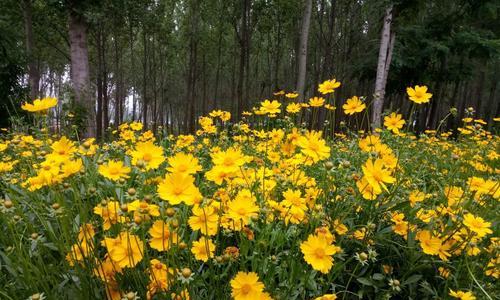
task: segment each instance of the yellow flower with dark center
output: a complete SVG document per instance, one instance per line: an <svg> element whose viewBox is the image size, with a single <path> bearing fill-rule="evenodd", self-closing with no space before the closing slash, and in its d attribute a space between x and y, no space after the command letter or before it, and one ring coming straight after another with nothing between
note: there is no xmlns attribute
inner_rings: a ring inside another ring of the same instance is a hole
<svg viewBox="0 0 500 300"><path fill-rule="evenodd" d="M321 97L314 97L309 99L309 105L312 107L320 107L324 105L325 99Z"/></svg>
<svg viewBox="0 0 500 300"><path fill-rule="evenodd" d="M165 157L163 155L163 151L162 147L154 145L153 141L148 141L144 142L140 142L136 144L135 149L131 154L132 158L132 164L146 170L155 169L159 167L159 165L165 161Z"/></svg>
<svg viewBox="0 0 500 300"><path fill-rule="evenodd" d="M490 234L494 232L489 228L491 227L491 223L486 221L482 218L478 216L477 217L470 213L469 213L464 216L463 220L463 224L471 231L475 233L478 238L482 238L488 234Z"/></svg>
<svg viewBox="0 0 500 300"><path fill-rule="evenodd" d="M391 176L391 171L384 167L384 163L382 159L376 159L374 163L372 159L368 159L364 166L362 168L364 174L367 182L371 185L375 193L381 193L383 188L387 190L385 183L393 183L397 180Z"/></svg>
<svg viewBox="0 0 500 300"><path fill-rule="evenodd" d="M399 129L401 129L405 123L405 120L403 119L401 114L397 114L394 112L389 115L384 117L384 126L385 126L390 130L395 133L399 133Z"/></svg>
<svg viewBox="0 0 500 300"><path fill-rule="evenodd" d="M120 179L124 179L129 178L129 174L131 170L131 168L124 165L125 164L121 161L111 160L106 164L100 165L98 170L100 174L106 178L116 181Z"/></svg>
<svg viewBox="0 0 500 300"><path fill-rule="evenodd" d="M336 79L331 79L333 80L327 80L320 84L319 83L318 91L323 94L329 94L334 92L341 84L340 82L336 81Z"/></svg>
<svg viewBox="0 0 500 300"><path fill-rule="evenodd" d="M234 148L230 148L225 151L219 151L211 154L212 160L216 166L220 166L224 168L226 172L232 172L239 171L240 167L244 165L247 162L248 158L242 153L240 149Z"/></svg>
<svg viewBox="0 0 500 300"><path fill-rule="evenodd" d="M194 181L195 180L193 176L176 173L168 173L158 186L157 190L160 198L169 202L170 204L175 205L179 204L182 202L188 205L192 205L197 199L200 195L199 189L195 186Z"/></svg>
<svg viewBox="0 0 500 300"><path fill-rule="evenodd" d="M213 256L216 247L210 239L206 239L205 237L201 237L198 241L194 241L192 246L191 251L197 260L200 260L206 262Z"/></svg>
<svg viewBox="0 0 500 300"><path fill-rule="evenodd" d="M264 284L259 281L258 275L254 272L244 273L246 272L238 272L235 277L231 280L230 284L232 289L231 293L232 297L236 300L261 300L263 296Z"/></svg>
<svg viewBox="0 0 500 300"><path fill-rule="evenodd" d="M333 259L332 255L338 252L340 249L327 241L326 237L311 234L306 241L302 242L300 246L301 252L303 253L305 261L313 267L313 269L317 270L325 274L329 272L333 265Z"/></svg>
<svg viewBox="0 0 500 300"><path fill-rule="evenodd" d="M22 109L27 111L30 112L41 114L46 114L48 110L49 109L57 105L58 102L56 98L50 97L46 97L42 99L35 99L32 104L30 103L26 103L21 106Z"/></svg>
<svg viewBox="0 0 500 300"><path fill-rule="evenodd" d="M52 152L49 156L53 159L55 160L62 161L69 159L77 150L75 146L74 142L64 136L58 141L54 142L51 146Z"/></svg>
<svg viewBox="0 0 500 300"><path fill-rule="evenodd" d="M187 154L180 152L174 156L167 159L169 166L167 170L173 173L183 174L187 175L188 174L194 174L202 170L201 166L199 164L199 160L191 154Z"/></svg>
<svg viewBox="0 0 500 300"><path fill-rule="evenodd" d="M352 115L356 113L362 112L366 107L366 104L361 101L357 96L352 96L354 97L349 98L346 102L342 107L344 110L345 114Z"/></svg>
<svg viewBox="0 0 500 300"><path fill-rule="evenodd" d="M161 220L156 220L151 227L148 232L152 238L149 242L150 247L159 251L165 251L169 249L172 245L177 243L178 239L176 232L170 229L170 225Z"/></svg>
<svg viewBox="0 0 500 300"><path fill-rule="evenodd" d="M430 100L432 96L432 94L427 92L428 89L427 86L422 86L416 85L414 88L410 87L407 88L407 93L409 97L410 100L418 104L428 103Z"/></svg>

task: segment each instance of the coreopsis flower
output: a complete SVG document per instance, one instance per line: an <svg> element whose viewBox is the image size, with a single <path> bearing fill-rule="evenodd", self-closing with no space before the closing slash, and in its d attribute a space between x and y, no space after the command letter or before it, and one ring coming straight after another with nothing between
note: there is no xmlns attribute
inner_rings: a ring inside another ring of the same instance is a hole
<svg viewBox="0 0 500 300"><path fill-rule="evenodd" d="M397 180L391 175L391 171L385 167L382 159L376 159L374 163L372 159L368 159L364 166L362 166L362 171L363 169L364 176L373 189L375 193L381 193L383 187L386 191L387 189L385 183L393 183Z"/></svg>
<svg viewBox="0 0 500 300"><path fill-rule="evenodd" d="M464 300L475 300L476 298L473 294L473 293L469 291L465 292L461 291L453 291L451 288L449 294L449 295L457 299Z"/></svg>
<svg viewBox="0 0 500 300"><path fill-rule="evenodd" d="M415 203L421 202L425 200L427 196L426 194L420 191L416 190L415 190L410 193L409 198L410 203L411 207L413 207L417 204Z"/></svg>
<svg viewBox="0 0 500 300"><path fill-rule="evenodd" d="M289 208L291 207L295 207L304 210L304 211L308 209L307 205L306 204L306 199L302 197L301 191L297 190L287 189L287 190L283 192L283 194L284 200L280 203L285 207Z"/></svg>
<svg viewBox="0 0 500 300"><path fill-rule="evenodd" d="M482 218L478 216L474 216L473 214L469 213L465 215L463 219L463 223L470 231L475 233L478 238L482 238L488 234L490 234L494 232L489 228L491 227L491 223L486 221Z"/></svg>
<svg viewBox="0 0 500 300"><path fill-rule="evenodd" d="M289 103L286 108L286 111L291 114L294 114L300 112L301 108L300 104L298 103Z"/></svg>
<svg viewBox="0 0 500 300"><path fill-rule="evenodd" d="M212 257L215 251L216 247L213 243L211 239L208 239L204 237L202 237L197 241L193 242L193 244L191 250L192 253L198 261L199 260L206 262L208 261L208 259Z"/></svg>
<svg viewBox="0 0 500 300"><path fill-rule="evenodd" d="M345 114L352 115L356 113L362 112L366 107L366 104L361 101L357 96L352 96L354 97L349 98L346 102L342 107L344 110Z"/></svg>
<svg viewBox="0 0 500 300"><path fill-rule="evenodd" d="M144 142L140 142L136 144L135 149L131 152L132 160L132 164L146 170L156 169L165 161L165 157L163 155L163 151L162 147L154 145L153 141L148 141Z"/></svg>
<svg viewBox="0 0 500 300"><path fill-rule="evenodd" d="M106 164L100 165L98 169L99 173L100 174L106 178L110 179L111 180L116 181L120 179L124 179L129 178L129 174L131 170L131 168L127 166L124 165L123 161L111 160Z"/></svg>
<svg viewBox="0 0 500 300"><path fill-rule="evenodd" d="M125 221L125 217L121 214L120 205L119 201L108 201L104 204L100 204L93 208L93 213L99 215L103 220L103 230L109 230L113 224L119 223L123 223Z"/></svg>
<svg viewBox="0 0 500 300"><path fill-rule="evenodd" d="M231 296L236 300L257 300L264 299L263 296L265 287L263 283L259 281L258 275L254 272L244 273L246 272L238 272L234 278L230 281L231 289Z"/></svg>
<svg viewBox="0 0 500 300"><path fill-rule="evenodd" d="M397 114L394 112L389 115L384 117L384 126L385 126L394 133L399 133L399 131L403 126L405 124L405 120L403 119L401 114Z"/></svg>
<svg viewBox="0 0 500 300"><path fill-rule="evenodd" d="M300 147L303 154L312 159L313 162L317 162L321 160L326 159L330 157L330 147L326 145L326 141L321 138L321 132L310 132L304 136L302 136L297 140L296 145Z"/></svg>
<svg viewBox="0 0 500 300"><path fill-rule="evenodd" d="M172 205L176 205L182 202L188 205L193 205L199 196L200 198L200 193L198 189L194 183L195 178L193 176L176 173L168 173L158 186L157 190L160 198L167 201Z"/></svg>
<svg viewBox="0 0 500 300"><path fill-rule="evenodd" d="M132 212L134 213L134 217L141 217L139 218L144 219L149 220L151 216L152 217L156 217L160 216L160 213L159 206L148 202L139 200L135 200L127 205L127 210L128 212Z"/></svg>
<svg viewBox="0 0 500 300"><path fill-rule="evenodd" d="M228 203L228 211L227 215L235 222L238 227L241 225L245 226L249 224L251 218L258 215L259 208L255 202L255 197L252 197L249 190L243 190L239 192L236 198Z"/></svg>
<svg viewBox="0 0 500 300"><path fill-rule="evenodd" d="M129 267L134 267L142 260L144 252L144 245L138 236L135 235L128 232L121 232L117 238L113 239L105 238L105 245L108 251L110 258L122 268Z"/></svg>
<svg viewBox="0 0 500 300"><path fill-rule="evenodd" d="M338 297L334 294L326 294L319 297L317 297L313 300L336 300L337 298Z"/></svg>
<svg viewBox="0 0 500 300"><path fill-rule="evenodd" d="M198 158L196 158L191 154L187 154L180 152L174 156L167 159L169 166L167 170L173 173L183 174L185 175L190 174L194 174L202 170L201 166L200 166Z"/></svg>
<svg viewBox="0 0 500 300"><path fill-rule="evenodd" d="M407 88L407 93L409 97L410 100L418 104L428 103L433 94L427 92L428 89L427 86L422 86L416 85L414 88L410 87Z"/></svg>
<svg viewBox="0 0 500 300"><path fill-rule="evenodd" d="M70 252L66 255L66 259L68 262L70 266L74 266L76 262L77 263L80 263L84 261L91 253L95 247L92 241L90 240L84 240L72 245L71 248Z"/></svg>
<svg viewBox="0 0 500 300"><path fill-rule="evenodd" d="M374 200L378 197L377 196L382 192L378 190L376 191L370 184L366 179L366 177L362 177L360 180L356 181L356 185L363 198L367 200Z"/></svg>
<svg viewBox="0 0 500 300"><path fill-rule="evenodd" d="M240 149L236 148L230 148L225 151L219 151L211 154L212 160L215 166L220 166L224 168L226 172L232 172L239 171L240 167L244 165L248 161L248 157L243 154Z"/></svg>
<svg viewBox="0 0 500 300"><path fill-rule="evenodd" d="M285 96L286 98L293 99L297 98L299 95L299 93L295 92L289 92L291 93L286 93Z"/></svg>
<svg viewBox="0 0 500 300"><path fill-rule="evenodd" d="M327 80L320 84L319 83L318 91L322 94L329 94L334 92L341 84L340 82L336 81L336 79L331 79L333 80Z"/></svg>
<svg viewBox="0 0 500 300"><path fill-rule="evenodd" d="M375 135L369 135L364 138L359 140L358 144L362 151L367 152L377 152L376 150L377 148L381 143L380 137Z"/></svg>
<svg viewBox="0 0 500 300"><path fill-rule="evenodd" d="M77 150L76 146L75 146L74 142L64 136L60 138L60 140L55 142L51 144L52 153L49 154L50 159L53 159L59 161L64 161L70 159Z"/></svg>
<svg viewBox="0 0 500 300"><path fill-rule="evenodd" d="M309 105L312 107L321 107L325 103L325 99L321 97L314 97L309 99Z"/></svg>
<svg viewBox="0 0 500 300"><path fill-rule="evenodd" d="M328 242L328 241L325 237L312 234L309 235L307 240L301 243L300 248L304 256L305 261L313 267L313 269L317 270L325 274L329 272L333 265L333 258L332 256L340 250L339 248Z"/></svg>
<svg viewBox="0 0 500 300"><path fill-rule="evenodd" d="M150 234L151 238L149 242L150 247L159 251L165 251L169 249L172 245L177 243L178 238L176 232L171 229L169 224L161 220L156 220L151 227L148 232Z"/></svg>
<svg viewBox="0 0 500 300"><path fill-rule="evenodd" d="M143 128L143 124L140 122L135 121L135 122L130 123L129 127L134 131L141 131Z"/></svg>
<svg viewBox="0 0 500 300"><path fill-rule="evenodd" d="M431 232L427 230L423 230L418 232L416 238L420 243L420 245L424 253L431 255L438 255L441 247L441 241L439 238L432 236Z"/></svg>
<svg viewBox="0 0 500 300"><path fill-rule="evenodd" d="M264 113L272 115L278 114L282 111L280 110L281 104L277 100L269 101L270 100L266 100L262 102L259 110Z"/></svg>
<svg viewBox="0 0 500 300"><path fill-rule="evenodd" d="M56 98L50 97L46 97L42 99L35 99L32 104L30 103L26 103L21 106L22 109L31 112L39 114L46 114L48 110L49 109L57 105L58 102Z"/></svg>
<svg viewBox="0 0 500 300"><path fill-rule="evenodd" d="M202 234L211 236L216 234L218 230L218 225L219 217L214 207L210 206L202 207L194 206L192 210L193 214L189 219L188 222L189 225L193 231L200 230Z"/></svg>

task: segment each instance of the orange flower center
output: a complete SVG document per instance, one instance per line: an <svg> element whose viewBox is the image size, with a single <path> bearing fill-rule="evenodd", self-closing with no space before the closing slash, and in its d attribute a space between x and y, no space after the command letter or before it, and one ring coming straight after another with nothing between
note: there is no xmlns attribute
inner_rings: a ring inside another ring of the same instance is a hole
<svg viewBox="0 0 500 300"><path fill-rule="evenodd" d="M247 284L244 284L241 288L241 290L242 294L246 294L250 293L250 292L252 289L251 285Z"/></svg>

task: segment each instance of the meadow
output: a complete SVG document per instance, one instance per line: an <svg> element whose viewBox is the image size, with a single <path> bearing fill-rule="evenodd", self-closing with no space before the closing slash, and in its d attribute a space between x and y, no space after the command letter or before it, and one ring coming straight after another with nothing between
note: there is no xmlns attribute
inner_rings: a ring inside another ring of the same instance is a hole
<svg viewBox="0 0 500 300"><path fill-rule="evenodd" d="M138 122L123 123L114 130L109 141L99 142L94 139L80 139L72 133L54 134L46 125L47 118L58 99L46 98L24 104L21 108L32 113L33 124L23 131L3 130L0 143L0 299L7 299L295 299L499 299L500 253L498 201L500 197L498 118L494 119L493 133L486 130L488 123L475 117L474 109L469 107L459 129L450 131L444 126L417 133L412 132L413 114L404 118L398 111L386 112L382 129L363 130L359 124L367 120L370 103L356 96L341 101L334 96L340 82L328 80L318 86L320 96L298 103L296 93L276 92L273 98L259 103L236 122L229 112L217 110L199 119L197 133L172 135L159 128L154 134ZM407 101L411 101L414 113L432 101L432 94L423 86L407 88ZM333 110L340 110L350 118L348 123L335 124ZM310 125L325 115L321 128ZM453 109L445 118L454 118Z"/></svg>

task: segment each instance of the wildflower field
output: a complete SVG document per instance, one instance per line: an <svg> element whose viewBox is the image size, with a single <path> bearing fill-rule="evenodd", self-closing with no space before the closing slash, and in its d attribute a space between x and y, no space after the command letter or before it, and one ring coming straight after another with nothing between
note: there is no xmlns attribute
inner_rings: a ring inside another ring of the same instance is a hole
<svg viewBox="0 0 500 300"><path fill-rule="evenodd" d="M359 124L368 117L367 106L363 97L335 101L334 90L341 84L333 80L322 83L318 90L321 95L303 103L295 102L296 94L278 92L272 100L264 100L235 123L227 111L214 111L199 120L199 130L194 135L168 135L160 129L154 134L137 121L121 124L108 142L97 143L94 139L79 140L67 134L52 134L44 124L57 99L47 98L25 104L22 108L33 113L34 125L21 132L3 131L0 143L0 299L11 299L400 299L499 299L500 243L498 236L500 159L498 136L484 129L487 124L470 113L456 133L439 128L416 134L411 132L412 116L405 118L396 111L385 115L384 127L372 131L360 130ZM417 111L433 99L426 87L408 88L408 99ZM335 126L332 113L336 108L347 114L352 122ZM327 120L319 129L311 125L321 114Z"/></svg>

